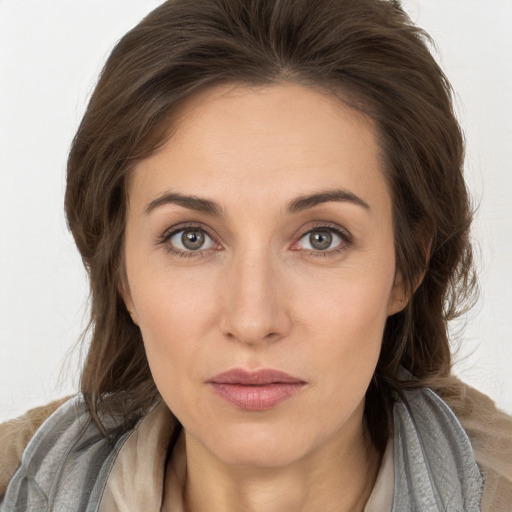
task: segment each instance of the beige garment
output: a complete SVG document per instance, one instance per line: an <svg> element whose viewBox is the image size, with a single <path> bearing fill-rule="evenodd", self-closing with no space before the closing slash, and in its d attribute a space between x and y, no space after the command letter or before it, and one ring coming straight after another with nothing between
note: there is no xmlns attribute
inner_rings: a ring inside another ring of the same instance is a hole
<svg viewBox="0 0 512 512"><path fill-rule="evenodd" d="M164 474L169 443L171 436L173 420L170 412L165 403L161 402L145 417L136 429L130 435L120 451L108 480L98 512L133 512L137 511L160 512L162 505L164 486Z"/></svg>
<svg viewBox="0 0 512 512"><path fill-rule="evenodd" d="M365 507L364 512L386 512L391 511L393 501L394 479L394 458L393 454L394 446L393 439L391 436L388 441L376 481L374 487Z"/></svg>
<svg viewBox="0 0 512 512"><path fill-rule="evenodd" d="M22 454L26 446L34 434L41 425L56 409L71 397L67 397L33 409L28 411L21 417L0 424L0 498L4 495L10 479L16 470L20 463Z"/></svg>
<svg viewBox="0 0 512 512"><path fill-rule="evenodd" d="M482 472L484 480L484 488L481 506L483 512L512 512L512 417L497 409L493 401L487 396L459 381L460 387L458 406L454 407L454 411L469 437L474 451L475 458Z"/></svg>
<svg viewBox="0 0 512 512"><path fill-rule="evenodd" d="M484 476L484 488L482 507L482 512L512 512L512 418L497 409L490 398L454 378L455 390L451 397L444 397L459 419L470 439L474 450L475 456ZM0 424L0 499L4 494L8 483L20 463L21 455L30 439L41 424L59 405L68 399L63 399L29 411L23 417ZM126 446L135 446L135 454L156 453L156 447L160 446L156 460L149 460L150 470L144 469L146 475L165 466L164 458L168 441L164 434L167 429L157 430L163 438L141 435L141 430ZM117 484L117 487L110 487L105 494L105 500L115 499L122 503L122 489L126 487L127 497L136 495L129 486L133 484L128 477L126 485ZM148 417L143 420L140 426L152 423L152 414L165 424L165 416L169 414L165 405L161 403ZM163 493L161 488L155 490L155 480L150 478L152 491L148 491L140 482L147 480L144 474L138 471L141 475L135 484L137 489L144 487L143 494L150 492L153 499ZM142 464L132 456L130 465L123 470L127 475L138 468ZM374 506L373 499L378 488L377 484L367 505ZM152 510L143 506L135 507L121 510ZM142 451L142 442L150 443L145 446L149 451ZM118 474L118 462L115 466L114 474ZM103 508L102 512L116 512ZM157 411L162 407L166 414ZM152 440L153 448L149 449ZM373 512L374 508L366 511Z"/></svg>
<svg viewBox="0 0 512 512"><path fill-rule="evenodd" d="M134 512L142 510L149 512L184 512L182 494L186 476L186 455L185 438L182 431L171 454L169 496L163 509L164 488L163 484L166 477L166 455L170 437L169 433L170 415L166 406L162 402L142 421L137 430L132 433L120 451L108 480L105 492L98 512ZM387 446L374 488L363 512L387 512L391 510L393 494L394 475L393 460L393 443L391 439Z"/></svg>
<svg viewBox="0 0 512 512"><path fill-rule="evenodd" d="M497 409L491 399L474 389L458 381L460 385L454 405L454 410L471 441L477 462L484 476L484 489L482 501L482 512L512 512L512 418ZM131 437L121 452L107 484L107 497L116 489L118 503L122 503L124 491L126 493L128 508L103 508L103 500L100 512L128 512L140 510L161 511L165 466L164 454L152 456L157 449L165 453L167 444L146 443L144 452L139 447L138 452L142 460L135 465L133 456L127 454L127 462L123 462L125 451L129 451L136 442ZM374 488L365 508L365 512L386 512L391 510L394 484L393 445L388 443L380 470ZM171 493L172 507L163 512L183 512L182 490L186 469L185 449L183 436L181 436L173 452L173 469L174 474ZM153 433L147 436L148 441L161 439L156 433L166 421L167 408L162 403L140 425L143 429L135 439L146 439L144 432ZM150 480L151 494L153 501L145 501L138 498L141 483L149 473L147 469L153 461L153 475L157 479ZM116 482L129 472L117 468L124 466L133 473L134 469L140 467L135 473L135 478L129 477L126 483ZM110 507L115 507L114 502L110 502Z"/></svg>

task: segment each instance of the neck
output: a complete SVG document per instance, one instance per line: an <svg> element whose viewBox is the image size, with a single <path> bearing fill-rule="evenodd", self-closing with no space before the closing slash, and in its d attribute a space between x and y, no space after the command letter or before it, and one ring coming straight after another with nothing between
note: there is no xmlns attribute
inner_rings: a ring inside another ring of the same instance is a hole
<svg viewBox="0 0 512 512"><path fill-rule="evenodd" d="M333 439L317 450L290 464L278 467L252 467L226 464L219 460L201 444L186 434L187 474L183 492L186 512L209 512L221 510L227 512L280 512L285 511L318 512L362 511L374 485L380 463L380 456L370 440L361 423L360 428L348 439Z"/></svg>

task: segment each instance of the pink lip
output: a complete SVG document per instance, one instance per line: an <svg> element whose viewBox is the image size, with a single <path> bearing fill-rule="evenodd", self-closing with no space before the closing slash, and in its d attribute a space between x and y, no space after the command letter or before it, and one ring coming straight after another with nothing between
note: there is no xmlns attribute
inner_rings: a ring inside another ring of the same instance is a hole
<svg viewBox="0 0 512 512"><path fill-rule="evenodd" d="M271 369L264 369L252 372L242 369L234 369L220 374L207 381L212 387L215 393L231 404L241 409L253 411L258 411L270 409L296 394L307 384L302 380L280 371Z"/></svg>

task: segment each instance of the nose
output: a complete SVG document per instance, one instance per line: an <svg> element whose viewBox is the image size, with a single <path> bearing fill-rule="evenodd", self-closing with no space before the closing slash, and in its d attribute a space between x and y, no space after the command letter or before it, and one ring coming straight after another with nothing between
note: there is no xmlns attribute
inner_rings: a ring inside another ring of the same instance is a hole
<svg viewBox="0 0 512 512"><path fill-rule="evenodd" d="M269 257L262 256L249 258L241 256L236 262L232 262L221 285L224 289L221 322L221 330L224 335L247 345L255 345L264 342L276 341L284 337L289 333L291 326L291 321L287 305L286 294L279 271Z"/></svg>

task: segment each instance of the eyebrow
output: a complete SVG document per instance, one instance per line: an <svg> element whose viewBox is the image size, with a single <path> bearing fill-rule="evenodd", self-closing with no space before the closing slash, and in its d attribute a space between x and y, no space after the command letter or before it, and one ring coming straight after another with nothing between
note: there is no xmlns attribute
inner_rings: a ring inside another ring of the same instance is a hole
<svg viewBox="0 0 512 512"><path fill-rule="evenodd" d="M327 190L312 194L301 196L290 202L287 209L288 213L294 213L302 211L327 202L348 202L360 206L366 210L371 211L369 204L359 197L351 192L343 189L336 189L332 190Z"/></svg>
<svg viewBox="0 0 512 512"><path fill-rule="evenodd" d="M213 201L195 196L190 196L172 192L167 192L150 202L145 211L146 214L150 214L154 210L159 207L168 204L176 204L186 208L192 210L217 216L221 216L223 211L222 207L217 203Z"/></svg>
<svg viewBox="0 0 512 512"><path fill-rule="evenodd" d="M333 189L300 196L290 202L286 210L289 213L296 213L327 202L348 202L362 207L369 212L371 209L367 202L351 192L343 189ZM176 204L188 209L216 216L221 216L224 210L219 204L214 201L194 196L189 196L174 192L167 192L150 202L145 211L147 215L157 208L167 204Z"/></svg>

